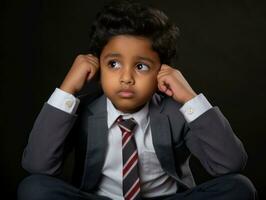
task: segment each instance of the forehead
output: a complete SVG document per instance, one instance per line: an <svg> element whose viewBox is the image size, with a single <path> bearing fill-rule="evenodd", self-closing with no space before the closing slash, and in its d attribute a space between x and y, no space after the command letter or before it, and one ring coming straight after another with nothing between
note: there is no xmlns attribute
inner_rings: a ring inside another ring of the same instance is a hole
<svg viewBox="0 0 266 200"><path fill-rule="evenodd" d="M139 57L144 56L154 60L155 61L159 61L159 54L152 49L151 41L147 38L139 36L123 35L118 35L120 36L115 36L110 39L103 49L100 58L101 56L101 60L109 54L119 54L121 57L126 58Z"/></svg>

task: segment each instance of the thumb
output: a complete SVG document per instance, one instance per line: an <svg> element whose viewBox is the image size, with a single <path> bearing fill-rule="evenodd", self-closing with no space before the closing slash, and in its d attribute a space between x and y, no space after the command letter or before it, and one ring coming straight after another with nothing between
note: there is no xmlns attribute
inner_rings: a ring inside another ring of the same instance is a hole
<svg viewBox="0 0 266 200"><path fill-rule="evenodd" d="M171 91L170 85L165 82L166 81L161 81L159 84L158 82L158 86L159 90L169 96L172 96L173 94L172 89Z"/></svg>

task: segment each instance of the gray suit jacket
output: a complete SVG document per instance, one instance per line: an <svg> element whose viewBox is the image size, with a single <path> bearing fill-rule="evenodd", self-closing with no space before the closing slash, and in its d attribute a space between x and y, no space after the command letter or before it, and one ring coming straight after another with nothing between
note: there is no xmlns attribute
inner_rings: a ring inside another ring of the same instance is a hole
<svg viewBox="0 0 266 200"><path fill-rule="evenodd" d="M203 114L191 123L187 123L179 109L182 105L176 102L171 98L155 94L150 104L150 119L153 142L156 154L163 169L172 177L176 180L179 189L185 189L193 187L195 185L191 171L189 167L189 160L191 153L198 158L203 166L210 175L217 176L229 173L238 172L244 168L247 160L247 155L240 140L236 137L227 120L220 111L218 107L214 107ZM106 98L104 95L95 99L87 99L82 101L77 115L70 115L47 104L45 104L37 118L30 134L29 140L23 154L22 165L28 172L46 174L55 176L60 174L65 156L74 146L75 150L75 156L74 183L83 190L90 191L95 190L101 179L101 172L105 158L107 146L107 121Z"/></svg>

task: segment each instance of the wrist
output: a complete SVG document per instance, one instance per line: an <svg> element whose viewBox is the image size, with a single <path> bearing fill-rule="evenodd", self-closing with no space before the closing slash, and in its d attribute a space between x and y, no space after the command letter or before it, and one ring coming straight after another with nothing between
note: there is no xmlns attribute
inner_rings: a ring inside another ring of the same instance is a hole
<svg viewBox="0 0 266 200"><path fill-rule="evenodd" d="M76 93L74 88L67 85L63 83L62 83L60 87L58 88L62 90L63 90L63 91L73 95Z"/></svg>
<svg viewBox="0 0 266 200"><path fill-rule="evenodd" d="M191 100L192 99L198 95L194 92L190 94L186 96L185 96L181 103L184 104Z"/></svg>

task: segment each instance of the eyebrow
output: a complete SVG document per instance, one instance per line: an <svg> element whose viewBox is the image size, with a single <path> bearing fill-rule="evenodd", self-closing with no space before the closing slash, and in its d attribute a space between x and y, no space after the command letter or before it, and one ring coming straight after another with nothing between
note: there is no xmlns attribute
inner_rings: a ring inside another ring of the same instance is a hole
<svg viewBox="0 0 266 200"><path fill-rule="evenodd" d="M110 57L112 58L113 57L122 57L122 55L118 53L109 53L103 57L103 61L104 60ZM145 60L153 64L156 62L152 59L148 57L141 56L137 56L135 57L136 59Z"/></svg>
<svg viewBox="0 0 266 200"><path fill-rule="evenodd" d="M155 61L147 57L140 56L136 56L136 58L141 60L145 60L153 64L155 64Z"/></svg>
<svg viewBox="0 0 266 200"><path fill-rule="evenodd" d="M112 58L113 57L122 57L121 54L117 53L110 53L106 54L103 58L103 60L104 60L110 57Z"/></svg>

